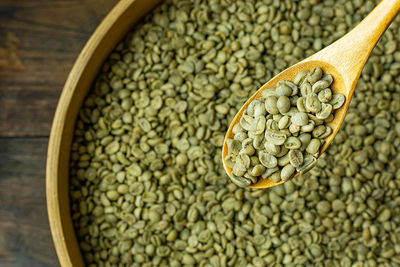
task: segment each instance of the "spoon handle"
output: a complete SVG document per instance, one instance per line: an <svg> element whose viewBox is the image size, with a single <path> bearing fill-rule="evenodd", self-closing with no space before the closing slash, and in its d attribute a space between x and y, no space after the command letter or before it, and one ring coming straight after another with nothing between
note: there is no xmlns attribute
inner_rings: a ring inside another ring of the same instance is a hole
<svg viewBox="0 0 400 267"><path fill-rule="evenodd" d="M334 66L343 77L345 83L345 87L349 90L348 95L352 94L362 70L371 52L385 31L400 11L400 0L382 0L372 11L369 15L362 20L356 27L340 39L324 49L307 59L324 61Z"/></svg>

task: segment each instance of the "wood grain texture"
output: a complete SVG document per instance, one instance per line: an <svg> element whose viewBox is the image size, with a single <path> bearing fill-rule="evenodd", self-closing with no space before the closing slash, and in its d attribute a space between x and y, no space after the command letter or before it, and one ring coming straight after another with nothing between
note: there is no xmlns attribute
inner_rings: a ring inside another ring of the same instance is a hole
<svg viewBox="0 0 400 267"><path fill-rule="evenodd" d="M100 22L118 0L75 0L63 1L17 0L0 0L0 7L0 266L59 266L49 226L46 208L45 179L45 166L48 137L54 112L61 90L77 56L84 45Z"/></svg>
<svg viewBox="0 0 400 267"><path fill-rule="evenodd" d="M54 1L26 0L22 1L0 0L0 7L0 136L48 136L52 119L59 95L74 61L82 48L96 27L117 1L113 0L86 0Z"/></svg>
<svg viewBox="0 0 400 267"><path fill-rule="evenodd" d="M0 266L56 266L58 262L52 241L46 211L45 184L45 159L47 143L47 138L0 138L0 256Z"/></svg>

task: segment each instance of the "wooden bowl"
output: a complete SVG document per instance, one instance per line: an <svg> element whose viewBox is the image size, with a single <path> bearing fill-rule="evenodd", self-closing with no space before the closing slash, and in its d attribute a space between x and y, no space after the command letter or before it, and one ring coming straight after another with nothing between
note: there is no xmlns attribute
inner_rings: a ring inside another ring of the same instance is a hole
<svg viewBox="0 0 400 267"><path fill-rule="evenodd" d="M68 77L60 97L53 122L48 147L46 174L46 184L47 206L50 226L56 250L61 266L84 266L83 258L77 240L71 219L69 195L69 169L70 151L77 115L85 97L88 92L104 61L118 42L122 39L135 23L160 2L160 0L122 0L112 10L98 27L85 46L76 61Z"/></svg>

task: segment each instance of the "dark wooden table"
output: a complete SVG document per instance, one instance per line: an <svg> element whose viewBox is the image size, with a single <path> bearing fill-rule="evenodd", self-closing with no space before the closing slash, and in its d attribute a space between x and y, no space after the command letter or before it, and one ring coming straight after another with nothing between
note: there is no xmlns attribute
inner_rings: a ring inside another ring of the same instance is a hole
<svg viewBox="0 0 400 267"><path fill-rule="evenodd" d="M59 265L52 241L47 217L45 191L45 165L47 145L50 128L57 101L66 78L78 54L98 24L115 4L117 0L72 0L68 1L32 0L0 0L0 7L0 266L55 266Z"/></svg>

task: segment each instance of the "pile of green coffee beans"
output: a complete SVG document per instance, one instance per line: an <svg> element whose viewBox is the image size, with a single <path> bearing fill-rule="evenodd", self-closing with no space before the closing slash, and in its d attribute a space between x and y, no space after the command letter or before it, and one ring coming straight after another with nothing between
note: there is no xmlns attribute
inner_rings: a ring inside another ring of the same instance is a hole
<svg viewBox="0 0 400 267"><path fill-rule="evenodd" d="M260 179L269 179L275 182L288 181L296 171L304 175L316 165L320 147L332 132L332 128L326 125L334 119L333 111L343 106L345 99L344 94L332 94L331 86L333 79L330 74L323 75L323 71L319 66L310 71L306 70L300 71L293 81L279 81L276 87L264 90L261 98L253 100L244 111L238 123L232 127L233 138L227 138L228 153L224 158L225 164L232 169L230 176L231 181L240 187L246 187L256 182Z"/></svg>
<svg viewBox="0 0 400 267"><path fill-rule="evenodd" d="M319 157L317 166L309 172L272 189L260 190L241 188L230 182L222 165L221 150L227 127L239 109L254 92L274 75L341 37L371 11L379 1L357 0L301 0L230 1L224 0L167 0L160 5L125 37L109 56L80 111L71 152L70 183L71 215L84 259L88 266L255 266L398 266L400 262L400 92L400 32L399 17L394 21L374 50L361 76L344 123L328 150Z"/></svg>

